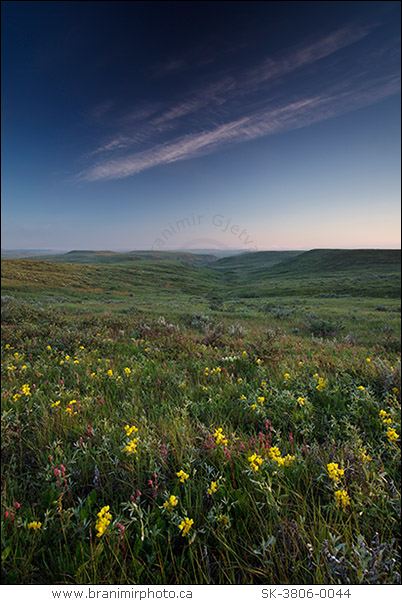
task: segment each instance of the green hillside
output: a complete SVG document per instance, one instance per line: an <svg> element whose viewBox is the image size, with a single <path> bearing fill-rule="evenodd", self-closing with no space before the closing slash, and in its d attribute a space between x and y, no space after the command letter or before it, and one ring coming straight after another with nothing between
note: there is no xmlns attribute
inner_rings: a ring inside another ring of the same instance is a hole
<svg viewBox="0 0 402 602"><path fill-rule="evenodd" d="M401 262L401 250L367 249L348 250L342 249L315 249L300 254L296 257L290 258L271 270L271 273L282 274L290 274L297 275L309 273L325 273L366 271L380 271L383 273L393 273L400 270Z"/></svg>
<svg viewBox="0 0 402 602"><path fill-rule="evenodd" d="M9 259L2 261L2 284L3 290L11 293L19 292L26 293L57 291L66 293L73 291L91 293L110 293L139 296L147 294L180 293L198 294L209 290L217 286L217 275L198 266L183 262L175 261L157 261L145 260L129 264L78 265L73 263L62 263L39 260Z"/></svg>
<svg viewBox="0 0 402 602"><path fill-rule="evenodd" d="M259 270L240 272L232 282L237 294L248 296L314 295L384 297L399 298L401 290L400 283L401 255L400 250L352 250L318 249L303 253L268 268L263 268Z"/></svg>
<svg viewBox="0 0 402 602"><path fill-rule="evenodd" d="M74 251L46 262L43 258L27 259L2 259L2 283L4 291L28 293L41 290L76 291L91 293L125 294L138 297L146 294L181 293L217 295L229 298L272 297L303 295L343 296L380 298L385 297L397 298L400 294L400 250L315 250L302 253L293 252L260 252L225 259L202 265L196 265L201 256L183 253L153 252L136 252L129 255L111 252L84 252ZM184 261L183 256L189 256L189 261ZM127 255L137 259L126 260Z"/></svg>
<svg viewBox="0 0 402 602"><path fill-rule="evenodd" d="M267 268L271 267L283 261L288 260L299 255L303 251L262 251L256 252L245 253L220 259L213 264L214 269L225 271L231 270L239 272L240 271L244 272L245 270L249 271L254 269Z"/></svg>
<svg viewBox="0 0 402 602"><path fill-rule="evenodd" d="M39 257L35 257L35 259L60 263L79 263L92 264L97 263L107 264L149 260L156 261L182 261L198 265L203 265L216 260L216 257L210 254L196 254L187 252L165 251L135 251L124 253L112 251L74 250L67 253L54 255L44 255Z"/></svg>

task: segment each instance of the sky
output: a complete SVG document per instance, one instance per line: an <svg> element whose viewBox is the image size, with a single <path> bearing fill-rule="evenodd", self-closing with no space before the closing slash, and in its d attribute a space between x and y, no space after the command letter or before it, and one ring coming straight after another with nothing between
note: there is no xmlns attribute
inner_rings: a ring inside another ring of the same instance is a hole
<svg viewBox="0 0 402 602"><path fill-rule="evenodd" d="M263 2L259 1L147 2L19 2L2 2L2 248L127 250L226 249L400 248L400 2Z"/></svg>

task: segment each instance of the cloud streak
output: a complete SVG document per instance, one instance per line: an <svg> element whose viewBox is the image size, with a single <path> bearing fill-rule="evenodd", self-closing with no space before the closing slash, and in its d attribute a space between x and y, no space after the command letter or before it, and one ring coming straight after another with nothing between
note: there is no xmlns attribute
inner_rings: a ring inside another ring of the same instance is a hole
<svg viewBox="0 0 402 602"><path fill-rule="evenodd" d="M270 58L256 66L238 73L225 73L179 102L159 111L152 111L128 133L132 123L127 119L124 133L120 132L92 152L91 156L104 157L78 174L78 180L90 182L126 178L157 166L206 155L235 144L313 124L388 98L400 89L400 79L394 63L384 60L376 71L362 69L362 63L351 65L336 53L361 40L370 34L369 28L344 28L303 47L295 48L285 56L275 60ZM334 69L328 76L327 69ZM370 63L365 54L365 62Z"/></svg>

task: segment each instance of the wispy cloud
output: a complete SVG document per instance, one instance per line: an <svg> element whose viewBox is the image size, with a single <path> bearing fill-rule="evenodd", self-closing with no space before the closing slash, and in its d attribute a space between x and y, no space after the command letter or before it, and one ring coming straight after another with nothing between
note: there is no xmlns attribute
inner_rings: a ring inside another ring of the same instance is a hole
<svg viewBox="0 0 402 602"><path fill-rule="evenodd" d="M374 72L362 69L362 63L350 65L345 57L339 58L337 53L348 46L364 39L371 31L367 28L349 28L337 31L317 41L293 49L285 56L267 59L256 66L240 72L222 74L203 87L194 91L179 102L163 108L159 106L148 112L144 109L141 118L130 132L132 120L126 115L124 133L119 132L92 152L91 156L114 153L87 168L78 175L79 180L93 181L125 178L156 166L206 155L228 146L287 130L300 128L362 107L388 97L400 89L400 80L393 61L389 66L385 59L383 67ZM328 60L332 60L333 73L328 77ZM312 68L315 73L311 77L309 72Z"/></svg>

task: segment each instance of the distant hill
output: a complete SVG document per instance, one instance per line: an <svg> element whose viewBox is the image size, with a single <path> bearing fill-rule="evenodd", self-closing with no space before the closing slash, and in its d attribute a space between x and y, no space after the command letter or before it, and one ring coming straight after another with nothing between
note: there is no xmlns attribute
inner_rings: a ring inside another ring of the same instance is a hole
<svg viewBox="0 0 402 602"><path fill-rule="evenodd" d="M60 255L43 255L34 259L37 259L60 263L100 264L123 263L146 260L159 261L181 261L192 264L201 266L217 260L214 255L206 254L196 254L187 252L171 251L137 251L127 252L105 251L83 250L74 250Z"/></svg>
<svg viewBox="0 0 402 602"><path fill-rule="evenodd" d="M401 250L367 249L358 249L354 250L340 249L314 249L297 255L297 257L290 258L270 270L270 274L293 274L296 276L315 273L320 274L339 272L362 271L368 271L379 270L381 273L392 272L401 268Z"/></svg>
<svg viewBox="0 0 402 602"><path fill-rule="evenodd" d="M184 251L189 252L195 254L203 254L201 255L209 254L214 256L219 259L226 257L231 257L236 255L249 253L247 250L241 249L220 249L198 248L189 248L187 249L179 249L180 251Z"/></svg>
<svg viewBox="0 0 402 602"><path fill-rule="evenodd" d="M226 271L228 270L241 271L247 270L247 271L264 268L269 268L286 260L291 259L304 252L302 251L259 251L239 254L226 257L220 259L213 264L213 268Z"/></svg>
<svg viewBox="0 0 402 602"><path fill-rule="evenodd" d="M16 291L28 294L37 290L93 294L109 294L141 296L166 294L175 295L179 293L225 295L231 298L270 298L292 296L311 296L393 298L400 298L401 268L401 250L361 250L318 249L310 251L264 251L237 255L218 260L212 255L200 255L184 252L150 251L137 251L129 253L121 253L109 251L74 251L61 255L51 256L51 261L45 256L28 259L2 259L3 290L12 294Z"/></svg>
<svg viewBox="0 0 402 602"><path fill-rule="evenodd" d="M248 296L313 295L385 297L399 297L401 290L401 250L370 250L316 249L301 253L270 266L265 265L262 260L260 269L249 269L245 266L237 271L226 275L227 282L237 294ZM259 253L255 253L254 265L257 265Z"/></svg>
<svg viewBox="0 0 402 602"><path fill-rule="evenodd" d="M54 255L58 254L65 253L65 251L58 251L50 249L1 249L1 258L30 258L39 256L44 255L50 255L50 254Z"/></svg>

